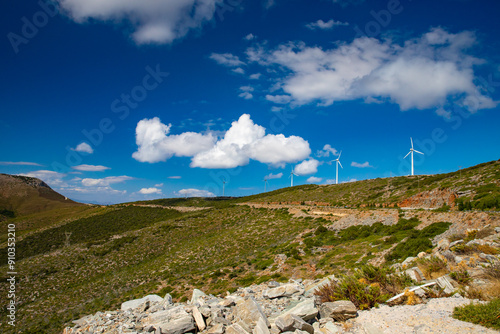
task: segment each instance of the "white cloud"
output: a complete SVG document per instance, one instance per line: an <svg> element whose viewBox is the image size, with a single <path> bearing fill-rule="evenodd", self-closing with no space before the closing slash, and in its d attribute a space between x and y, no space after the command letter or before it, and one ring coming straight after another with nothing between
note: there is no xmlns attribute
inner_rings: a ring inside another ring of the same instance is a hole
<svg viewBox="0 0 500 334"><path fill-rule="evenodd" d="M244 98L245 99L252 99L254 94L250 93L254 91L254 88L250 86L243 86L239 88L242 92L237 96Z"/></svg>
<svg viewBox="0 0 500 334"><path fill-rule="evenodd" d="M104 1L92 0L57 0L63 12L77 22L82 23L94 20L112 23L119 25L126 23L132 27L132 37L137 44L154 43L170 43L176 39L183 37L191 30L200 28L205 23L213 19L218 0L181 0L171 1L143 0L139 1L131 0L108 0Z"/></svg>
<svg viewBox="0 0 500 334"><path fill-rule="evenodd" d="M251 99L253 98L253 94L252 94L248 92L243 92L238 95L240 97L249 100L247 99Z"/></svg>
<svg viewBox="0 0 500 334"><path fill-rule="evenodd" d="M94 153L93 152L93 150L91 146L85 142L82 142L74 149L71 150L79 152L84 152L90 154Z"/></svg>
<svg viewBox="0 0 500 334"><path fill-rule="evenodd" d="M266 95L266 99L269 101L279 104L285 104L289 103L292 99L292 97L288 95Z"/></svg>
<svg viewBox="0 0 500 334"><path fill-rule="evenodd" d="M306 175L313 174L317 172L317 169L320 163L318 160L312 159L308 159L310 160L305 160L299 164L295 166L294 170L295 174L299 175L300 176Z"/></svg>
<svg viewBox="0 0 500 334"><path fill-rule="evenodd" d="M256 36L251 33L247 35L243 38L248 41L252 40L256 38Z"/></svg>
<svg viewBox="0 0 500 334"><path fill-rule="evenodd" d="M178 196L193 197L216 197L214 196L216 195L211 192L204 190L195 189L189 188L191 189L183 189L179 191L176 193Z"/></svg>
<svg viewBox="0 0 500 334"><path fill-rule="evenodd" d="M252 74L248 77L252 80L257 80L261 77L261 73L254 73L256 74Z"/></svg>
<svg viewBox="0 0 500 334"><path fill-rule="evenodd" d="M374 167L370 165L368 161L364 162L365 163L361 163L355 162L353 161L351 164L352 167L361 168L370 168Z"/></svg>
<svg viewBox="0 0 500 334"><path fill-rule="evenodd" d="M309 183L320 183L322 180L322 178L312 176L308 178L307 181Z"/></svg>
<svg viewBox="0 0 500 334"><path fill-rule="evenodd" d="M452 34L440 28L435 28L418 38L410 39L400 45L390 40L381 41L374 38L360 37L349 43L338 43L332 48L309 47L301 42L284 44L273 50L266 50L263 46L248 48L246 52L248 59L261 65L272 71L284 71L276 86L282 90L282 94L267 95L266 99L276 103L300 105L315 102L319 105L330 105L336 101L363 99L370 101L388 101L398 104L402 110L438 108L450 102L458 104L473 112L480 109L491 108L497 105L491 98L484 96L475 84L473 67L484 62L468 54L476 42L475 35L468 31Z"/></svg>
<svg viewBox="0 0 500 334"><path fill-rule="evenodd" d="M171 126L163 124L158 117L151 119L143 119L137 124L136 131L136 142L138 146L138 150L132 154L133 158L141 162L148 162L152 163L161 161L165 161L175 155L179 157L186 156L192 156L198 153L206 150L213 146L216 139L212 134L202 134L191 132L187 132L176 135L169 135Z"/></svg>
<svg viewBox="0 0 500 334"><path fill-rule="evenodd" d="M158 183L160 184L155 184L154 187L159 188L163 187L164 184L162 183Z"/></svg>
<svg viewBox="0 0 500 334"><path fill-rule="evenodd" d="M81 180L82 185L86 186L87 187L107 187L112 184L125 182L126 181L134 179L133 177L127 176L110 176L112 177L108 177L97 179L89 178L85 178Z"/></svg>
<svg viewBox="0 0 500 334"><path fill-rule="evenodd" d="M283 173L280 172L280 173L275 174L271 173L265 176L265 178L269 180L274 179L278 179L282 178L283 174Z"/></svg>
<svg viewBox="0 0 500 334"><path fill-rule="evenodd" d="M158 194L158 195L162 193L160 189L152 187L153 188L143 188L139 190L139 193L146 195L153 194Z"/></svg>
<svg viewBox="0 0 500 334"><path fill-rule="evenodd" d="M336 21L332 19L326 22L320 19L318 21L307 24L306 25L307 28L313 30L319 29L326 30L332 29L335 26L346 26L350 24L346 22Z"/></svg>
<svg viewBox="0 0 500 334"><path fill-rule="evenodd" d="M17 165L34 166L44 166L42 165L37 163L31 162L22 162L24 161L19 162L1 161L0 160L0 165Z"/></svg>
<svg viewBox="0 0 500 334"><path fill-rule="evenodd" d="M99 165L91 165L83 164L81 165L73 166L72 168L76 170L83 171L104 171L110 169L110 168L105 166Z"/></svg>
<svg viewBox="0 0 500 334"><path fill-rule="evenodd" d="M238 67L244 65L245 65L245 63L241 61L238 57L229 53L220 54L216 53L211 53L210 58L218 63L218 64L229 67Z"/></svg>
<svg viewBox="0 0 500 334"><path fill-rule="evenodd" d="M180 179L183 177L179 176L170 176L167 178L172 179Z"/></svg>
<svg viewBox="0 0 500 334"><path fill-rule="evenodd" d="M66 175L66 174L48 170L37 170L39 171L35 171L27 173L23 173L19 174L19 175L37 178L43 181L48 184L52 187L64 186L66 183L63 179Z"/></svg>
<svg viewBox="0 0 500 334"><path fill-rule="evenodd" d="M239 67L238 68L232 69L232 72L239 74L245 74L245 70L243 68Z"/></svg>
<svg viewBox="0 0 500 334"><path fill-rule="evenodd" d="M250 159L275 166L282 166L287 163L296 162L310 155L310 150L308 142L301 138L294 136L286 137L282 134L274 135L265 135L265 128L259 125L253 123L248 114L243 114L238 120L232 123L231 127L219 141L209 150L199 153L193 157L191 167L212 168L232 168L248 164Z"/></svg>
<svg viewBox="0 0 500 334"><path fill-rule="evenodd" d="M332 155L338 155L338 151L329 144L325 144L322 150L318 150L316 154L319 157L329 157L331 152Z"/></svg>

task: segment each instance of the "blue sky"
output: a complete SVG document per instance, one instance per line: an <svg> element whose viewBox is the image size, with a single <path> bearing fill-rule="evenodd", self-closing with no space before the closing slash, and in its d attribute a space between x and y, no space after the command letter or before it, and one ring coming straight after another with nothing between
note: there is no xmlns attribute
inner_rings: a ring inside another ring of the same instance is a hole
<svg viewBox="0 0 500 334"><path fill-rule="evenodd" d="M239 196L263 192L265 176L269 179L268 191L288 186L290 170L295 167L294 184L335 182L335 163L331 163L342 150L339 182L410 174L410 158L402 159L410 149L410 136L423 156L415 154L415 174L430 174L448 172L499 158L500 23L497 18L500 6L497 1L440 0L436 1L265 0L261 1L219 0L142 1L32 0L2 4L0 26L2 30L0 97L0 172L39 177L67 197L83 202L112 203L165 197L221 195L224 178L226 195Z"/></svg>

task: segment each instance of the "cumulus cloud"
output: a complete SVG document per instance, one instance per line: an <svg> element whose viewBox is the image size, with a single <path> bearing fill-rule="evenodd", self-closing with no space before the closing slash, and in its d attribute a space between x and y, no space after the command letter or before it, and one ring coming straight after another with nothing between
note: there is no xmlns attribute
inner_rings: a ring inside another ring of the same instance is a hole
<svg viewBox="0 0 500 334"><path fill-rule="evenodd" d="M220 0L183 0L169 1L147 0L138 1L132 0L108 0L104 1L88 0L57 0L63 12L77 22L82 23L94 20L123 25L125 24L132 27L132 38L137 44L156 43L170 43L176 39L183 37L191 30L200 28L205 23L212 19L216 10L216 5ZM126 30L130 30L127 26Z"/></svg>
<svg viewBox="0 0 500 334"><path fill-rule="evenodd" d="M329 144L325 144L322 150L318 150L316 154L319 157L329 157L331 152L332 155L338 155L338 151Z"/></svg>
<svg viewBox="0 0 500 334"><path fill-rule="evenodd" d="M215 197L215 194L206 190L204 190L189 188L191 189L183 189L181 190L176 193L178 196L189 197Z"/></svg>
<svg viewBox="0 0 500 334"><path fill-rule="evenodd" d="M210 58L218 63L218 64L229 67L239 67L243 65L245 65L245 63L239 59L240 58L236 56L229 53L220 54L216 53L211 53Z"/></svg>
<svg viewBox="0 0 500 334"><path fill-rule="evenodd" d="M86 186L87 187L107 187L111 185L112 184L121 183L135 178L128 176L111 176L109 177L102 178L98 179L90 178L85 178L81 180L82 185Z"/></svg>
<svg viewBox="0 0 500 334"><path fill-rule="evenodd" d="M192 156L213 146L216 139L212 134L203 134L192 132L185 132L178 135L169 135L171 127L171 125L162 124L160 118L156 117L152 119L143 119L137 124L136 131L136 143L139 149L133 153L132 157L141 162L146 162L153 163L161 161L165 161L175 155L179 157L186 156Z"/></svg>
<svg viewBox="0 0 500 334"><path fill-rule="evenodd" d="M332 19L326 22L320 19L318 21L307 24L306 25L307 28L313 30L319 29L323 30L327 30L331 29L335 26L346 26L350 24L346 22L336 21Z"/></svg>
<svg viewBox="0 0 500 334"><path fill-rule="evenodd" d="M355 162L353 161L351 164L352 167L361 168L370 168L374 167L370 165L368 161L364 162L365 163L361 163Z"/></svg>
<svg viewBox="0 0 500 334"><path fill-rule="evenodd" d="M256 74L252 74L248 77L252 80L257 80L261 77L261 73L254 73Z"/></svg>
<svg viewBox="0 0 500 334"><path fill-rule="evenodd" d="M232 168L248 164L250 159L274 166L283 166L287 163L295 162L306 158L310 153L309 143L300 137L294 136L286 137L281 134L275 135L265 134L265 128L254 123L248 114L243 114L238 120L232 123L231 127L224 135L210 150L202 152L194 156L192 160L191 167L211 168Z"/></svg>
<svg viewBox="0 0 500 334"><path fill-rule="evenodd" d="M149 188L143 188L139 190L139 193L146 195L155 194L161 194L161 189L155 188L156 187L153 187Z"/></svg>
<svg viewBox="0 0 500 334"><path fill-rule="evenodd" d="M280 172L280 173L275 174L271 173L265 176L265 178L269 180L274 179L278 179L282 178L283 174L283 173Z"/></svg>
<svg viewBox="0 0 500 334"><path fill-rule="evenodd" d="M240 89L241 93L239 95L239 97L241 97L245 99L252 99L254 94L250 93L254 91L254 88L250 86L244 86L240 87Z"/></svg>
<svg viewBox="0 0 500 334"><path fill-rule="evenodd" d="M272 50L267 50L262 46L248 48L246 52L248 59L274 71L284 71L277 85L283 91L273 95L267 95L266 99L275 103L289 103L300 105L315 102L319 105L330 105L337 101L362 99L374 101L387 101L398 104L401 110L438 108L450 102L458 104L473 112L480 109L496 107L497 103L487 96L483 95L480 88L475 85L474 66L484 61L468 54L477 41L475 35L468 31L452 34L441 28L433 28L427 33L399 44L389 40L382 40L366 37L357 38L350 43L338 43L330 49L306 46L303 42L289 43Z"/></svg>
<svg viewBox="0 0 500 334"><path fill-rule="evenodd" d="M100 165L93 165L83 164L81 165L73 166L72 168L79 171L104 171L112 168Z"/></svg>
<svg viewBox="0 0 500 334"><path fill-rule="evenodd" d="M317 177L312 176L308 178L307 181L309 183L319 183L324 179Z"/></svg>
<svg viewBox="0 0 500 334"><path fill-rule="evenodd" d="M75 148L71 150L79 152L84 152L90 154L91 154L94 152L92 148L88 143L84 142L83 142L76 146L78 147Z"/></svg>
<svg viewBox="0 0 500 334"><path fill-rule="evenodd" d="M312 159L308 159L295 166L294 170L295 174L296 174L300 176L306 175L313 174L317 172L317 169L320 163L318 160Z"/></svg>

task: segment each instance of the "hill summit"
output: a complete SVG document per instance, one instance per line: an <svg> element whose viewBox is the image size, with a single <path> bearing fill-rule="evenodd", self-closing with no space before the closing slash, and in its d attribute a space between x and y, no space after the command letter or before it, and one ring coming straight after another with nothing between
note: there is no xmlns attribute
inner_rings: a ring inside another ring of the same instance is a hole
<svg viewBox="0 0 500 334"><path fill-rule="evenodd" d="M53 190L49 185L37 178L16 175L0 174L0 215L6 217L20 216L39 212L54 209L71 206L81 205L81 204L71 200Z"/></svg>

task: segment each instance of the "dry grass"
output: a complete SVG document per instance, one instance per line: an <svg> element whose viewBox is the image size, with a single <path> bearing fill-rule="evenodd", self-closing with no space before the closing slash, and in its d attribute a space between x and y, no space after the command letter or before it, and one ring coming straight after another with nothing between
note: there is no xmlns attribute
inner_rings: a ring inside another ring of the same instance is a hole
<svg viewBox="0 0 500 334"><path fill-rule="evenodd" d="M423 258L417 260L417 264L419 268L423 272L426 279L433 279L444 275L449 272L447 266L446 262L435 256L431 256L429 259Z"/></svg>
<svg viewBox="0 0 500 334"><path fill-rule="evenodd" d="M474 248L479 252L481 253L495 255L499 253L499 250L496 248L489 245L476 245Z"/></svg>

